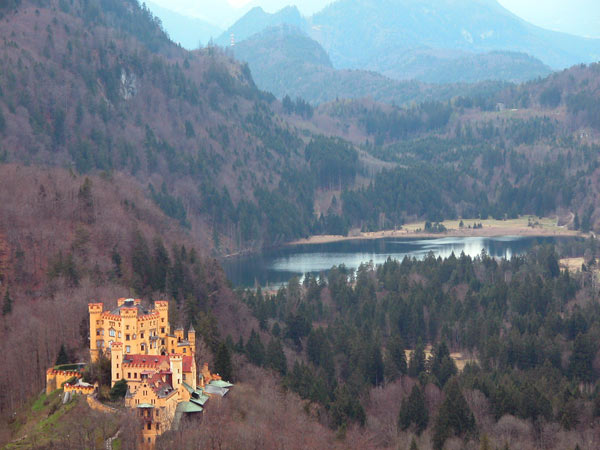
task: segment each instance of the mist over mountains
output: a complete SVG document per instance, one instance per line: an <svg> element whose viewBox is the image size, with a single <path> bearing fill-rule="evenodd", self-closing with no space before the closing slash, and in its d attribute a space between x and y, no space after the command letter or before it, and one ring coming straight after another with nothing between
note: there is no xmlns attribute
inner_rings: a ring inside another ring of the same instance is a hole
<svg viewBox="0 0 600 450"><path fill-rule="evenodd" d="M600 58L600 40L583 38L541 29L526 22L504 8L494 0L473 0L416 2L412 0L390 1L361 0L357 1L342 0L332 4L310 17L303 17L297 8L290 6L270 15L259 7L254 8L222 34L215 43L229 47L233 36L236 45L243 48L234 50L236 56L248 62L261 87L276 93L276 86L261 84L260 80L269 77L270 66L261 65L252 55L264 51L279 53L288 59L285 64L297 62L299 56L293 46L281 47L278 52L274 46L283 42L277 39L269 40L265 30L280 25L291 25L305 33L305 37L314 40L327 53L333 68L372 71L396 80L416 80L433 83L475 82L486 80L497 80L518 82L545 76L552 70L562 69L576 64L593 62ZM302 73L302 64L295 67Z"/></svg>

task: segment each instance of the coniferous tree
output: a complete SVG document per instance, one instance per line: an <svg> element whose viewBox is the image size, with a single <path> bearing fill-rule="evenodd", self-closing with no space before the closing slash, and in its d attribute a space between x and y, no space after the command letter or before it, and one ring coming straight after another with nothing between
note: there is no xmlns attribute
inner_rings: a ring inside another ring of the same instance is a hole
<svg viewBox="0 0 600 450"><path fill-rule="evenodd" d="M113 401L117 401L125 397L125 396L127 392L127 381L124 379L117 381L111 389L110 392L110 399Z"/></svg>
<svg viewBox="0 0 600 450"><path fill-rule="evenodd" d="M431 372L439 382L442 388L450 378L458 372L455 364L450 355L449 349L443 341L434 349L431 367Z"/></svg>
<svg viewBox="0 0 600 450"><path fill-rule="evenodd" d="M419 449L415 440L414 435L411 440L411 444L410 445L409 450L419 450Z"/></svg>
<svg viewBox="0 0 600 450"><path fill-rule="evenodd" d="M408 368L405 351L405 345L400 335L396 334L390 338L387 347L387 352L388 358L385 365L387 376L394 380L398 376L407 374Z"/></svg>
<svg viewBox="0 0 600 450"><path fill-rule="evenodd" d="M408 398L404 398L402 402L398 418L398 425L400 429L405 430L409 428L413 423L415 426L416 432L419 436L426 428L429 420L429 414L426 407L424 394L418 384L415 384Z"/></svg>
<svg viewBox="0 0 600 450"><path fill-rule="evenodd" d="M457 378L452 378L446 385L444 389L445 394L445 398L441 406L435 423L433 441L434 449L441 450L446 440L453 435L462 436L475 431L475 419L462 393Z"/></svg>
<svg viewBox="0 0 600 450"><path fill-rule="evenodd" d="M116 244L112 251L111 258L113 263L114 269L114 274L116 278L121 278L122 276L122 258L119 252L118 251Z"/></svg>
<svg viewBox="0 0 600 450"><path fill-rule="evenodd" d="M256 365L261 366L263 365L265 356L265 351L264 346L257 332L252 328L251 334L246 345L246 353L250 361Z"/></svg>
<svg viewBox="0 0 600 450"><path fill-rule="evenodd" d="M7 289L4 296L3 300L2 311L2 315L4 316L10 314L12 311L13 301L11 297L8 289Z"/></svg>
<svg viewBox="0 0 600 450"><path fill-rule="evenodd" d="M280 340L276 339L271 339L267 347L265 361L265 366L273 369L277 371L282 375L286 375L287 371L287 360Z"/></svg>
<svg viewBox="0 0 600 450"><path fill-rule="evenodd" d="M154 241L153 270L152 279L151 281L153 290L162 292L166 292L166 283L167 277L170 267L170 261L168 253L161 239L157 237Z"/></svg>
<svg viewBox="0 0 600 450"><path fill-rule="evenodd" d="M228 347L223 341L219 346L215 358L215 371L221 376L223 380L229 381L233 381L233 371L230 352Z"/></svg>
<svg viewBox="0 0 600 450"><path fill-rule="evenodd" d="M595 346L591 338L587 335L580 334L575 338L574 347L569 362L569 371L572 376L582 381L591 382L594 377L593 362L596 352Z"/></svg>
<svg viewBox="0 0 600 450"><path fill-rule="evenodd" d="M69 358L66 351L64 344L61 344L61 346L56 360L55 365L61 365L69 363Z"/></svg>
<svg viewBox="0 0 600 450"><path fill-rule="evenodd" d="M420 340L415 349L411 354L409 362L408 371L409 376L413 377L417 377L426 370L425 361L425 357L424 346Z"/></svg>

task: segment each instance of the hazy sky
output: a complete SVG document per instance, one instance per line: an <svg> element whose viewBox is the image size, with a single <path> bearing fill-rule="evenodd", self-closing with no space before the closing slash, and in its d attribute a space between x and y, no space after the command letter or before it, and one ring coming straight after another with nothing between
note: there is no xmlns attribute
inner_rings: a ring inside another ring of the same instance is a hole
<svg viewBox="0 0 600 450"><path fill-rule="evenodd" d="M503 6L524 19L536 25L546 28L584 36L600 38L600 0L498 0ZM188 15L192 15L206 19L222 27L228 27L251 7L259 5L263 7L266 11L273 12L289 4L296 4L304 15L311 15L333 1L331 0L150 0L163 6Z"/></svg>

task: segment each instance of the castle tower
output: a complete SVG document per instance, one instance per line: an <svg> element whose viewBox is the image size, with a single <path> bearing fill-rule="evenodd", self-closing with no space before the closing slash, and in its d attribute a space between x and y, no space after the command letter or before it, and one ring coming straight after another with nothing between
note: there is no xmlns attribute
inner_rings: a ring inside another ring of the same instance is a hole
<svg viewBox="0 0 600 450"><path fill-rule="evenodd" d="M102 339L99 335L99 328L101 328L101 317L103 310L103 303L89 303L88 306L89 313L90 331L90 357L92 362L98 361L100 350L98 346L98 338Z"/></svg>
<svg viewBox="0 0 600 450"><path fill-rule="evenodd" d="M179 327L175 330L174 334L177 339L177 342L180 342L184 340L184 331L183 327Z"/></svg>
<svg viewBox="0 0 600 450"><path fill-rule="evenodd" d="M118 381L120 381L123 377L123 344L120 342L113 342L111 345L111 388Z"/></svg>
<svg viewBox="0 0 600 450"><path fill-rule="evenodd" d="M172 385L174 390L178 390L182 384L183 374L183 360L181 355L175 354L170 356L170 369L172 373Z"/></svg>
<svg viewBox="0 0 600 450"><path fill-rule="evenodd" d="M169 301L154 301L154 307L155 311L159 314L159 328L158 328L160 337L163 337L170 334L170 328L168 318ZM162 331L164 328L164 334Z"/></svg>
<svg viewBox="0 0 600 450"><path fill-rule="evenodd" d="M195 355L196 343L196 334L195 330L191 324L188 330L188 341L190 342L191 350L191 356Z"/></svg>
<svg viewBox="0 0 600 450"><path fill-rule="evenodd" d="M120 312L122 328L122 337L121 341L124 346L124 353L137 353L137 349L135 346L138 330L137 331L138 319L138 309L134 306L128 306L129 300L121 308Z"/></svg>

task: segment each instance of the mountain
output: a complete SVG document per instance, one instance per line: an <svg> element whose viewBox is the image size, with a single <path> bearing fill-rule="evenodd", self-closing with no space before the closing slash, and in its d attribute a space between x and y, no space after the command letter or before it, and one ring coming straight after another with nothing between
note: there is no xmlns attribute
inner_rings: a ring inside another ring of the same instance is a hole
<svg viewBox="0 0 600 450"><path fill-rule="evenodd" d="M304 31L324 48L336 69L353 69L374 71L395 79L416 79L429 82L468 82L489 79L501 79L507 81L521 81L547 75L550 69L561 69L577 64L597 61L600 57L600 39L588 39L542 29L525 22L502 7L494 0L442 0L436 1L396 0L341 0L328 6L311 17L305 18L287 8L279 13L269 14L260 9L254 9L227 30L217 41L222 45L229 44L229 36L234 33L237 43L273 25L292 25Z"/></svg>
<svg viewBox="0 0 600 450"><path fill-rule="evenodd" d="M304 142L270 110L274 97L257 89L247 67L232 60L214 46L190 53L171 42L149 10L138 6L136 0L103 0L100 8L98 1L69 3L57 0L50 8L36 8L32 1L23 1L18 8L2 8L6 23L0 30L0 36L8 41L0 50L4 68L0 74L0 151L4 161L40 165L70 167L82 174L99 171L128 173L143 183L149 196L168 214L181 222L201 241L215 244L215 251L225 253L264 243L263 231L268 230L272 243L308 233L312 216L311 205L286 186L290 171L297 175L308 167L302 153ZM276 200L279 207L305 211L268 226L269 218L258 204Z"/></svg>
<svg viewBox="0 0 600 450"><path fill-rule="evenodd" d="M303 29L307 25L296 6L288 6L275 13L267 13L260 7L254 7L219 37L216 43L223 46L230 45L232 34L236 42L239 42L267 28L283 24L292 26Z"/></svg>
<svg viewBox="0 0 600 450"><path fill-rule="evenodd" d="M405 51L423 47L465 51L478 53L500 50L527 53L539 59L554 69L560 69L577 64L597 61L600 57L600 40L583 38L546 30L531 25L517 17L502 7L494 0L341 0L328 6L310 19L310 34L324 46L336 68L358 68L374 70L402 76L402 71L392 64L382 67L380 61L397 58Z"/></svg>
<svg viewBox="0 0 600 450"><path fill-rule="evenodd" d="M236 44L231 50L237 59L248 63L254 79L259 87L274 94L278 98L288 95L302 98L312 103L328 102L337 98L355 98L370 97L376 101L400 104L437 99L444 100L459 95L466 96L502 88L502 83L489 83L469 85L455 81L475 83L486 80L500 80L523 81L549 74L550 70L538 61L526 55L506 52L456 57L450 59L432 58L426 61L422 59L406 61L406 67L416 76L407 78L427 79L430 83L395 80L371 71L357 70L336 70L322 47L303 32L295 27L284 25L270 28ZM467 63L470 71L463 70Z"/></svg>
<svg viewBox="0 0 600 450"><path fill-rule="evenodd" d="M396 55L381 58L378 64L382 74L395 79L415 79L430 83L475 83L487 80L499 80L517 83L547 76L553 71L538 59L523 53L508 51L492 51L484 53L476 53L448 50L426 49L411 49Z"/></svg>
<svg viewBox="0 0 600 450"><path fill-rule="evenodd" d="M167 30L170 38L173 42L181 44L181 46L189 50L197 49L200 45L205 46L211 38L216 38L222 34L223 30L217 26L203 20L183 15L151 2L146 2L146 5L153 14L161 19L163 28Z"/></svg>

